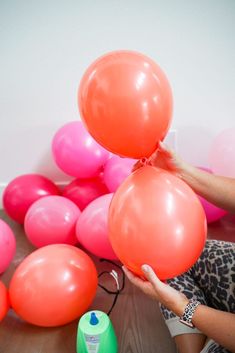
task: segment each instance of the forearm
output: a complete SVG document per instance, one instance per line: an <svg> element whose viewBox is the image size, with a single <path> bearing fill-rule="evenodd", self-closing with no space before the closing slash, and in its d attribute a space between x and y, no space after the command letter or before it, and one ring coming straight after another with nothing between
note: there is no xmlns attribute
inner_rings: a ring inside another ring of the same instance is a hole
<svg viewBox="0 0 235 353"><path fill-rule="evenodd" d="M230 313L217 310L203 305L199 305L196 310L193 316L192 321L196 328L197 328L202 332L208 337L211 338L219 344L234 353L235 351L235 314Z"/></svg>
<svg viewBox="0 0 235 353"><path fill-rule="evenodd" d="M199 169L186 164L185 163L181 170L180 175L183 180L198 194L217 206L222 208L235 214L235 179L214 175L203 171Z"/></svg>

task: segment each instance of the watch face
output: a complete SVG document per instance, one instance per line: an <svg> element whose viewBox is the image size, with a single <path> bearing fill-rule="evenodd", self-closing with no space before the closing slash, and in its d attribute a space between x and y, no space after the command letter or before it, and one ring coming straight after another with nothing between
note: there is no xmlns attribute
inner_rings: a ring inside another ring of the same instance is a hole
<svg viewBox="0 0 235 353"><path fill-rule="evenodd" d="M182 319L178 320L185 325L191 328L194 328L194 325L193 324Z"/></svg>

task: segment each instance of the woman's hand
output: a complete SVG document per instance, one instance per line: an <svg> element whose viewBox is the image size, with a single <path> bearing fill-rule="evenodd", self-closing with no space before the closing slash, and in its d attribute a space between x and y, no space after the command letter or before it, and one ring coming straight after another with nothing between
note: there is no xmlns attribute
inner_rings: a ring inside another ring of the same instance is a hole
<svg viewBox="0 0 235 353"><path fill-rule="evenodd" d="M136 286L149 296L158 301L172 311L178 316L182 316L184 311L185 307L189 301L186 296L168 285L162 282L156 275L152 268L148 265L143 265L142 268L143 273L147 281L145 281L135 275L124 266L123 269L130 282Z"/></svg>
<svg viewBox="0 0 235 353"><path fill-rule="evenodd" d="M159 142L158 147L151 156L147 159L148 158L143 158L141 159L134 165L133 170L134 171L146 165L149 165L161 168L166 170L177 175L177 176L181 176L182 171L186 168L186 163L183 162L174 152L161 142Z"/></svg>

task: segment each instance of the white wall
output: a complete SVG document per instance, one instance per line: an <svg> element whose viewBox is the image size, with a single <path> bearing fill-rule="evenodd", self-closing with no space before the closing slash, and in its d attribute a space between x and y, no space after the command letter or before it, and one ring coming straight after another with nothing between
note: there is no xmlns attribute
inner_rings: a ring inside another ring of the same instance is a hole
<svg viewBox="0 0 235 353"><path fill-rule="evenodd" d="M215 135L222 130L235 124L235 0L102 0L66 0L62 1L6 0L0 2L0 156L0 183L2 187L17 175L32 172L41 172L56 181L63 181L68 178L57 169L52 160L50 149L51 140L58 127L67 122L79 118L76 99L79 81L86 67L95 59L108 51L120 49L137 50L153 58L165 71L173 88L174 100L174 114L172 128L177 130L178 152L187 160L197 165L206 166L208 151Z"/></svg>

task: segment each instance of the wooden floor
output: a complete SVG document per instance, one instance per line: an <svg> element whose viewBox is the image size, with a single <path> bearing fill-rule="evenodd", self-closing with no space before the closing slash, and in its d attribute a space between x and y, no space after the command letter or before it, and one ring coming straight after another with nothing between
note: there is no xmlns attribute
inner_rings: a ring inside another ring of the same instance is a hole
<svg viewBox="0 0 235 353"><path fill-rule="evenodd" d="M175 346L170 336L159 311L157 303L146 296L126 281L125 289L119 297L110 317L112 321L118 340L119 348L119 353L172 353L176 352ZM62 327L52 328L41 328L23 322L11 309L7 316L0 324L0 353L76 353L76 345L77 321L71 323ZM17 252L8 270L1 276L1 280L8 285L14 271L23 258L29 254L34 248L29 243L26 238L22 227L12 221L0 210L0 218L3 219L10 225L14 232L17 240ZM208 237L216 239L221 239L231 241L235 241L235 216L228 215L219 221L209 226L208 233ZM108 312L114 298L99 288L95 299L90 309L96 309ZM110 271L113 267L106 263L100 263L99 260L93 257L99 273L105 269ZM105 285L111 279L105 278Z"/></svg>

